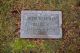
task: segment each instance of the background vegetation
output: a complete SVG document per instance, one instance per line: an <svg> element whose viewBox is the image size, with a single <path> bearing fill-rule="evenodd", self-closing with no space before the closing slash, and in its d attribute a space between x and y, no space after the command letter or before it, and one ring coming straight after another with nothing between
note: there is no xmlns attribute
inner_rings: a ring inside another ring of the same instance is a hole
<svg viewBox="0 0 80 53"><path fill-rule="evenodd" d="M0 0L0 53L80 53L80 0ZM20 36L20 31L19 33L20 27L20 18L21 10L48 10L52 11L57 10L61 10L63 13L63 22L62 26L63 32L63 38L61 39L22 39L18 36Z"/></svg>

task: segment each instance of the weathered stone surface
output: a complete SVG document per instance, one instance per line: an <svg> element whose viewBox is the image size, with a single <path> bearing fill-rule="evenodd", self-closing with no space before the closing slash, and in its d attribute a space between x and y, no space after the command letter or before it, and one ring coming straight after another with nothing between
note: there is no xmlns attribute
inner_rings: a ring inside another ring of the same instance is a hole
<svg viewBox="0 0 80 53"><path fill-rule="evenodd" d="M60 11L27 11L25 10L21 12L21 25L20 34L20 38L62 38L62 31L61 27L62 21L62 12Z"/></svg>

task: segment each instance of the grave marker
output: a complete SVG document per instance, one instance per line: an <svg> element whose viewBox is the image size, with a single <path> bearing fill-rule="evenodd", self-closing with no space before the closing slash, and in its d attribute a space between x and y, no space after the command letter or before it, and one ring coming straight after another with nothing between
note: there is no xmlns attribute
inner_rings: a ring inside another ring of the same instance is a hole
<svg viewBox="0 0 80 53"><path fill-rule="evenodd" d="M28 11L25 10L21 11L21 21L20 34L20 38L62 38L62 27L61 29L62 21L62 12L60 11Z"/></svg>

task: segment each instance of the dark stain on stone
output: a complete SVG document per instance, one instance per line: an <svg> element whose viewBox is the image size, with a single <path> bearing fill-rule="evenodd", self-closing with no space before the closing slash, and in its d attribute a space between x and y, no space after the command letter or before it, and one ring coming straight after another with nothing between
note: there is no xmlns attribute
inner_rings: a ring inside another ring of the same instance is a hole
<svg viewBox="0 0 80 53"><path fill-rule="evenodd" d="M40 34L38 35L47 35L46 31L41 31L41 29L38 33Z"/></svg>
<svg viewBox="0 0 80 53"><path fill-rule="evenodd" d="M44 37L42 38L48 37L47 31L42 31L41 29L38 33L39 37Z"/></svg>

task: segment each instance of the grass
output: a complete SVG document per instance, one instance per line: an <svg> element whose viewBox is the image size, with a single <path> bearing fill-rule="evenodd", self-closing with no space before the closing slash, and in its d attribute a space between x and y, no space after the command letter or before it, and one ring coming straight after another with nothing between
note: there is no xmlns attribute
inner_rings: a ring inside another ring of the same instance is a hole
<svg viewBox="0 0 80 53"><path fill-rule="evenodd" d="M79 0L16 0L18 1L14 0L0 0L0 53L80 53L80 7L79 3L80 4ZM63 31L63 38L61 39L21 39L19 38L20 22L20 14L21 10L50 10L50 11L54 10L52 11L57 10L61 10L63 13L63 23L62 27Z"/></svg>

